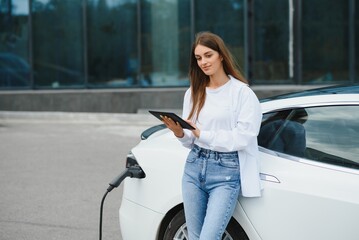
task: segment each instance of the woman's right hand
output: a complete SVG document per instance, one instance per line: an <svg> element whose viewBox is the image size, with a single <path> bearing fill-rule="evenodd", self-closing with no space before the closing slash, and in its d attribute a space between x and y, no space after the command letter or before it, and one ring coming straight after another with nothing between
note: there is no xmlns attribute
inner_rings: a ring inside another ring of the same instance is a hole
<svg viewBox="0 0 359 240"><path fill-rule="evenodd" d="M161 116L163 122L166 126L168 128L173 132L176 137L181 138L184 136L184 132L182 127L179 123L174 121L170 118L166 116Z"/></svg>

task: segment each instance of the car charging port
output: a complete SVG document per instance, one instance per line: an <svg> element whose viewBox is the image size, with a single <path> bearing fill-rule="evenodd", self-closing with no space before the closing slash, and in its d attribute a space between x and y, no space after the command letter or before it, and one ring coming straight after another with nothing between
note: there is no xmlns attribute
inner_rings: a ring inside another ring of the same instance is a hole
<svg viewBox="0 0 359 240"><path fill-rule="evenodd" d="M147 177L142 169L138 164L132 153L129 153L126 160L126 169L118 176L110 182L106 192L103 197L101 203L100 211L99 232L99 240L103 239L102 238L102 223L103 207L105 199L108 193L112 191L113 189L118 187L122 182L124 179L128 177L141 179Z"/></svg>

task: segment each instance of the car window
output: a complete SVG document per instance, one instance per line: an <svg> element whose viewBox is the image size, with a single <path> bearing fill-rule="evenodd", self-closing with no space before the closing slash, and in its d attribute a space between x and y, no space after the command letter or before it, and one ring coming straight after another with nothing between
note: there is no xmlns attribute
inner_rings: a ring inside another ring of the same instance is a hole
<svg viewBox="0 0 359 240"><path fill-rule="evenodd" d="M258 138L258 142L260 146L279 152L320 162L357 169L359 169L359 106L329 106L327 107L317 107L294 109L264 114L260 132Z"/></svg>

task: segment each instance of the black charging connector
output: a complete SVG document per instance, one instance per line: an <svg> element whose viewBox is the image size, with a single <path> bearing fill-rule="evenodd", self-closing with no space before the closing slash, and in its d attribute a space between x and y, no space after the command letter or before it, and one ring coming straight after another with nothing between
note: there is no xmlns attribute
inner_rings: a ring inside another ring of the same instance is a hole
<svg viewBox="0 0 359 240"><path fill-rule="evenodd" d="M109 187L107 188L106 192L103 197L101 202L100 213L99 232L99 240L102 240L102 223L103 207L105 199L108 193L112 191L113 189L118 187L122 182L124 179L128 177L133 178L145 178L145 174L141 167L137 165L132 165L127 168L118 176L109 183Z"/></svg>
<svg viewBox="0 0 359 240"><path fill-rule="evenodd" d="M144 178L145 176L145 175L142 169L138 166L132 166L128 168L126 168L126 170L124 172L117 177L110 183L108 184L110 185L107 189L108 192L112 191L115 187L116 189L126 177L135 178Z"/></svg>

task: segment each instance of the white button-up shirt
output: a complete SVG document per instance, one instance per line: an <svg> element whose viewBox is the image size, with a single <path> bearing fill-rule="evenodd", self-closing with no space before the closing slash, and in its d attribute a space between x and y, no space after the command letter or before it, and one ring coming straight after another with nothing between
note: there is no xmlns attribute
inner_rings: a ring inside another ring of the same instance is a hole
<svg viewBox="0 0 359 240"><path fill-rule="evenodd" d="M261 195L261 191L259 171L257 135L258 135L262 118L262 114L259 101L255 94L247 85L229 75L230 81L224 85L216 89L206 89L206 101L195 123L200 130L200 137L196 138L190 130L184 130L184 138L178 138L185 147L192 148L194 144L204 148L222 152L238 151L240 165L241 187L242 196L247 197L257 197ZM192 108L191 95L191 90L189 89L185 92L183 107L183 118L187 119Z"/></svg>

